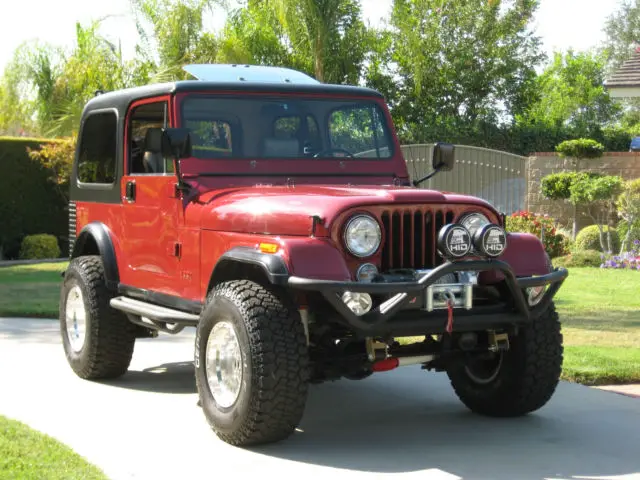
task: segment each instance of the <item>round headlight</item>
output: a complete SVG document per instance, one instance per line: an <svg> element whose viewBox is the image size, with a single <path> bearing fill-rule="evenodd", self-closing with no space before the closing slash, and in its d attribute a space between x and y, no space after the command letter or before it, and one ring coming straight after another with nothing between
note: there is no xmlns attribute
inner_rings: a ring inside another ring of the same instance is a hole
<svg viewBox="0 0 640 480"><path fill-rule="evenodd" d="M375 219L368 215L357 215L350 219L345 228L344 237L345 244L348 250L354 255L360 257L366 257L371 255L376 252L381 242L381 232L379 224Z"/></svg>
<svg viewBox="0 0 640 480"><path fill-rule="evenodd" d="M480 213L472 213L463 216L458 223L465 227L469 232L472 237L477 230L490 223L489 219L484 215Z"/></svg>

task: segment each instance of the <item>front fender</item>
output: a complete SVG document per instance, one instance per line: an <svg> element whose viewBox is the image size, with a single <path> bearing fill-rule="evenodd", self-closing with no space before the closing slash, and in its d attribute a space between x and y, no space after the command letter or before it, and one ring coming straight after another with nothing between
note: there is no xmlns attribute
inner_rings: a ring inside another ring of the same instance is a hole
<svg viewBox="0 0 640 480"><path fill-rule="evenodd" d="M266 280L273 284L286 285L290 276L299 276L321 280L347 281L351 279L349 270L343 257L328 239L304 237L295 238L271 237L260 237L261 242L256 242L256 237L252 235L225 234L225 240L218 238L212 238L211 244L225 249L217 256L215 250L206 250L214 260L211 275L206 277L206 292L210 291L214 283L224 276L227 269L235 264L256 266L263 273ZM278 245L278 251L274 253L265 253L259 250L259 243L270 243ZM204 271L209 270L205 266Z"/></svg>
<svg viewBox="0 0 640 480"><path fill-rule="evenodd" d="M509 264L513 271L516 277L522 277L549 274L552 270L552 265L541 241L534 235L527 233L508 233L507 240L508 244L506 250L498 259ZM499 271L488 271L480 273L479 280L482 283L494 283L503 280L504 276Z"/></svg>
<svg viewBox="0 0 640 480"><path fill-rule="evenodd" d="M326 238L306 238L289 238L281 242L284 248L283 255L287 263L291 275L322 280L326 280L347 281L351 279L351 275L342 253Z"/></svg>

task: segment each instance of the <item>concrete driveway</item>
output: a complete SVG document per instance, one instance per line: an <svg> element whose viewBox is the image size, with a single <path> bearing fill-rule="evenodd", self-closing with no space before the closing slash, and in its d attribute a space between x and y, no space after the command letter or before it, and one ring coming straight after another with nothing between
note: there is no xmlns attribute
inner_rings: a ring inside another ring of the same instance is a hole
<svg viewBox="0 0 640 480"><path fill-rule="evenodd" d="M262 477L271 472L278 478L345 478L494 479L640 479L640 400L572 384L562 384L550 404L537 413L521 419L487 419L468 412L452 393L445 376L408 367L377 375L360 382L342 381L313 387L300 431L284 443L248 450L232 447L218 440L208 426L199 407L191 366L193 329L177 337L166 336L138 341L130 373L116 381L98 383L79 380L66 365L55 322L46 320L0 319L0 414L18 419L65 442L101 468L113 479L219 479L225 474L241 479L253 474Z"/></svg>

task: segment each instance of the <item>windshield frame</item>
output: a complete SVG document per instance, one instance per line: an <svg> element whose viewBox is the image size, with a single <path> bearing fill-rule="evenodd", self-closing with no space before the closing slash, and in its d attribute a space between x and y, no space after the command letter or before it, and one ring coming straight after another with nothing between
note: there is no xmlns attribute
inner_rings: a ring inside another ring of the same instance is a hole
<svg viewBox="0 0 640 480"><path fill-rule="evenodd" d="M265 176L292 175L297 176L321 175L325 176L366 175L385 175L402 176L406 175L406 167L392 119L383 98L367 95L360 95L332 93L315 93L291 91L286 93L274 91L227 91L209 90L175 93L174 113L176 126L184 126L184 108L187 100L200 97L214 98L218 97L246 99L249 95L276 101L289 98L293 100L334 101L357 102L374 106L378 112L378 118L387 134L389 153L388 157L327 156L317 157L309 156L283 157L272 157L254 156L201 158L193 156L181 160L183 173L187 176L207 176L246 175ZM317 167L310 173L309 163ZM328 136L323 133L323 144ZM327 129L319 127L320 132ZM328 118L316 121L328 121Z"/></svg>

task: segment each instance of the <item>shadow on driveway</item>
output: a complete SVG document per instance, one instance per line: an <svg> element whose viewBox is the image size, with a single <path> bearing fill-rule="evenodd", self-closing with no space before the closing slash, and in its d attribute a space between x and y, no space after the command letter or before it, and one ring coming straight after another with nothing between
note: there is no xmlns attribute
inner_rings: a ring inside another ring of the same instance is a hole
<svg viewBox="0 0 640 480"><path fill-rule="evenodd" d="M130 370L123 376L119 378L111 380L101 380L99 383L106 385L132 390L151 392L174 394L193 394L197 393L194 372L193 362L176 362L174 363L168 363L145 369L141 371L137 370Z"/></svg>
<svg viewBox="0 0 640 480"><path fill-rule="evenodd" d="M437 469L467 479L599 479L637 473L640 479L640 464L637 447L640 442L640 401L573 384L561 383L556 395L546 407L529 416L511 419L492 419L473 414L466 409L452 392L445 375L427 373L408 367L387 375L383 374L356 382L346 380L311 386L305 415L297 432L289 439L281 443L246 449L254 453L303 463L364 472L403 473ZM121 388L164 393L196 394L192 362L166 363L143 371L131 371L118 380L103 383Z"/></svg>

